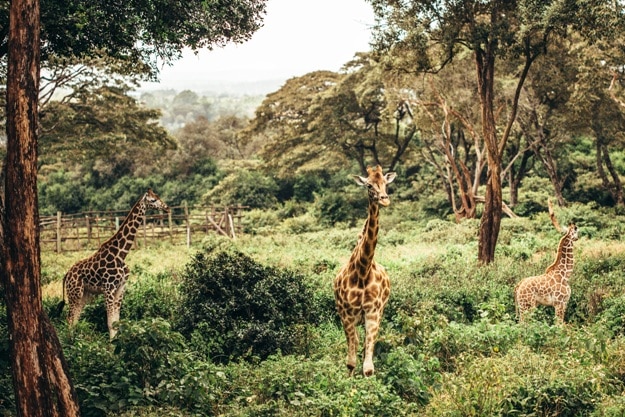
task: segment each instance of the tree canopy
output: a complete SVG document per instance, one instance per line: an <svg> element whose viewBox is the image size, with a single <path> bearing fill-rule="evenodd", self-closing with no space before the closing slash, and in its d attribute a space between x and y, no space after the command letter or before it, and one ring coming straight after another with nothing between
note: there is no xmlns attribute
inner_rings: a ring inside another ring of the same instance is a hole
<svg viewBox="0 0 625 417"><path fill-rule="evenodd" d="M605 0L547 2L531 0L509 1L501 0L479 1L461 1L415 0L398 2L391 0L370 0L376 15L375 48L389 66L401 71L416 72L438 72L463 51L471 51L475 65L475 82L481 107L482 138L485 145L488 165L484 211L481 218L478 258L483 264L493 262L500 228L502 208L502 157L517 115L519 98L525 81L534 62L546 53L552 43L573 30L591 39L612 38L622 27L623 15L620 4ZM496 98L495 81L503 57L519 60L515 86L507 100L505 112L494 109ZM504 130L497 130L497 118L500 114L505 119Z"/></svg>
<svg viewBox="0 0 625 417"><path fill-rule="evenodd" d="M195 50L224 45L230 42L244 42L260 27L265 11L266 0L206 1L197 0L182 2L174 0L136 0L121 2L113 2L105 0L41 0L41 51L43 61L54 55L70 57L92 56L96 54L105 54L115 58L133 62L141 62L149 66L149 72L155 76L158 71L157 57L167 63L180 57L184 48ZM7 35L9 26L8 1L0 3L0 59L7 55Z"/></svg>

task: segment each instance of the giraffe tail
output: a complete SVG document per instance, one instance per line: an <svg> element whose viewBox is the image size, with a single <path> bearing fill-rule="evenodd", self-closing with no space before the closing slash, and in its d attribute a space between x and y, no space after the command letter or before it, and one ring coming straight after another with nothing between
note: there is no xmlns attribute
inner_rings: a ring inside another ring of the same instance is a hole
<svg viewBox="0 0 625 417"><path fill-rule="evenodd" d="M520 319L520 315L519 306L517 298L517 292L519 285L520 284L517 284L514 289L514 294L513 292L514 298L515 310L515 314L518 321Z"/></svg>
<svg viewBox="0 0 625 417"><path fill-rule="evenodd" d="M68 275L65 275L63 279L63 289L62 300L58 303L56 307L53 308L50 315L54 318L59 318L61 315L65 305L66 276Z"/></svg>

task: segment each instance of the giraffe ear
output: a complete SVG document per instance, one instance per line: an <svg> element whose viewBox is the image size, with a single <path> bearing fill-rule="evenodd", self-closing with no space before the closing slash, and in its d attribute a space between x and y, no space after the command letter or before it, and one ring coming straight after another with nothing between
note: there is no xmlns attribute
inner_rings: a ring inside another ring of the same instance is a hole
<svg viewBox="0 0 625 417"><path fill-rule="evenodd" d="M396 177L396 173L394 172L388 172L385 176L386 183L388 184L392 182Z"/></svg>
<svg viewBox="0 0 625 417"><path fill-rule="evenodd" d="M362 186L366 186L367 182L367 178L356 175L353 175L353 177L357 184L361 185Z"/></svg>

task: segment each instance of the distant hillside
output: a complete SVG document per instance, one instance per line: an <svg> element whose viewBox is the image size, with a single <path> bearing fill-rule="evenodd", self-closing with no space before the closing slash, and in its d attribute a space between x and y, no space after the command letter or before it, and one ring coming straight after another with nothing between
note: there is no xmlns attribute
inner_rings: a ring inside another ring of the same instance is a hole
<svg viewBox="0 0 625 417"><path fill-rule="evenodd" d="M166 84L156 83L149 83L145 84L139 89L139 93L155 91L156 90L174 90L178 91L189 90L194 91L199 94L208 96L217 94L242 95L266 95L277 90L283 85L286 80L281 78L277 79L242 82L211 80L191 80L174 82L170 82Z"/></svg>
<svg viewBox="0 0 625 417"><path fill-rule="evenodd" d="M187 89L183 90L167 89L139 90L134 94L145 106L161 110L162 114L159 122L172 133L183 127L188 123L193 122L200 118L204 118L210 121L215 120L223 116L228 116L232 115L244 118L253 118L256 109L265 98L265 94L253 93L253 89L247 89L244 93L228 92L222 86L217 90L209 90L205 89L191 90Z"/></svg>

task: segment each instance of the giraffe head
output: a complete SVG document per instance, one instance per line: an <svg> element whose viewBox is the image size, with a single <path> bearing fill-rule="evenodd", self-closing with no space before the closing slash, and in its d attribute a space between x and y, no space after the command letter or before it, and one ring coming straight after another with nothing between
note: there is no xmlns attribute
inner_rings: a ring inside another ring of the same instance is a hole
<svg viewBox="0 0 625 417"><path fill-rule="evenodd" d="M368 177L362 177L357 175L353 176L358 184L367 187L368 191L369 199L384 206L388 206L391 203L388 195L386 186L394 180L397 174L391 171L384 175L381 166L377 165L376 167L367 167Z"/></svg>
<svg viewBox="0 0 625 417"><path fill-rule="evenodd" d="M146 208L160 210L168 213L170 209L167 204L162 201L157 194L153 192L151 188L150 188L143 197L142 201L146 206Z"/></svg>
<svg viewBox="0 0 625 417"><path fill-rule="evenodd" d="M576 223L571 222L568 227L566 235L569 236L572 241L574 241L578 240L578 227L574 224Z"/></svg>

